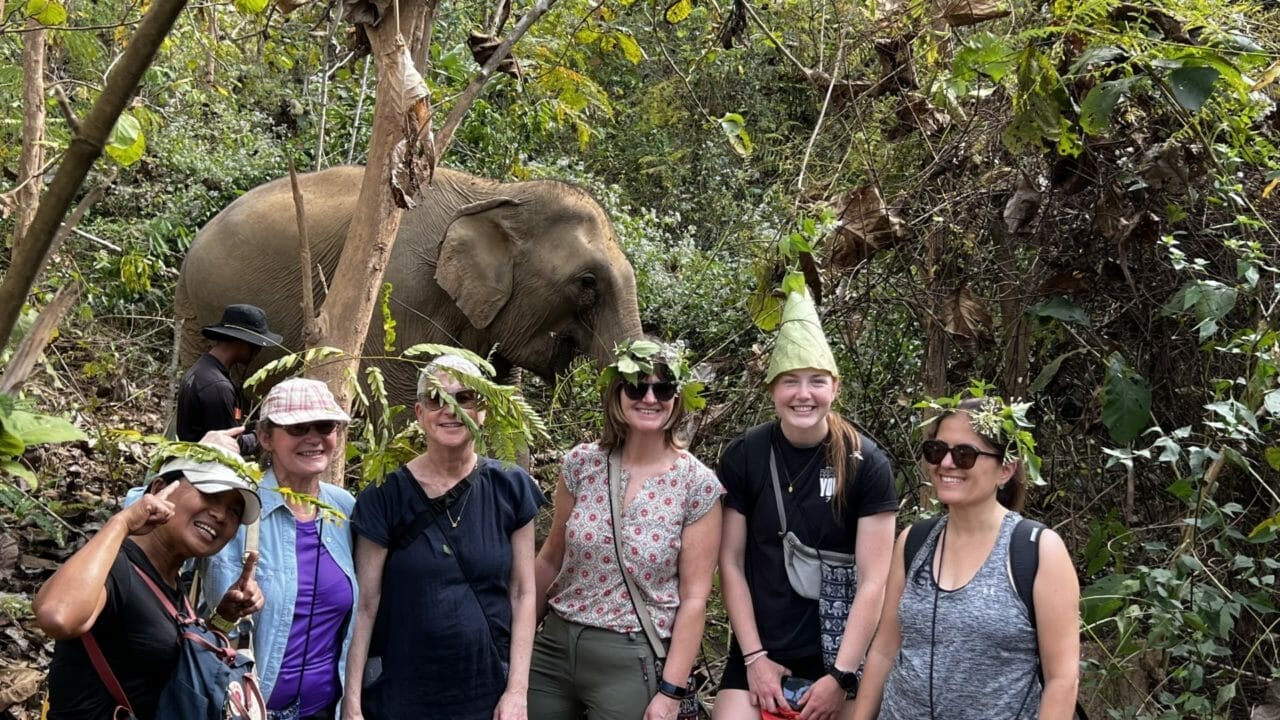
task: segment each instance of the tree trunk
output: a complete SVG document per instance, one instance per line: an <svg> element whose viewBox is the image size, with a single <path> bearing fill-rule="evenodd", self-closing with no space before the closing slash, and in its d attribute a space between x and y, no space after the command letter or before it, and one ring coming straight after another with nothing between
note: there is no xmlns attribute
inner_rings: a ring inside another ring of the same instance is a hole
<svg viewBox="0 0 1280 720"><path fill-rule="evenodd" d="M359 373L361 352L403 212L394 202L389 181L392 150L403 135L404 120L401 105L403 74L400 67L401 46L395 22L388 16L377 28L366 26L378 71L374 115L366 168L354 216L332 284L317 318L317 345L340 348L348 359L324 363L308 370L309 376L326 382L343 408L350 408L351 394L345 381L346 375ZM344 450L340 446L330 469L329 480L341 485L344 473ZM402 4L400 13L412 16Z"/></svg>
<svg viewBox="0 0 1280 720"><path fill-rule="evenodd" d="M28 227L35 217L41 186L44 161L43 134L46 117L45 86L44 81L45 53L47 32L37 20L31 18L28 22L29 31L25 34L23 57L23 110L22 145L18 171L19 188L15 195L17 209L13 245L13 255L15 263L26 248L24 238Z"/></svg>
<svg viewBox="0 0 1280 720"><path fill-rule="evenodd" d="M1019 272L1013 245L1018 239L1006 231L1003 220L998 217L991 224L996 237L996 257L999 268L998 285L999 289L998 296L1003 328L1003 341L1001 351L1002 363L1000 381L1000 392L1007 400L1026 397L1028 386L1031 324L1026 314L1028 300L1035 285L1030 278Z"/></svg>
<svg viewBox="0 0 1280 720"><path fill-rule="evenodd" d="M23 303L39 275L63 218L73 202L86 175L100 155L117 119L131 98L143 73L150 65L157 50L186 4L186 0L154 0L119 60L109 74L101 94L83 123L80 131L71 141L60 166L24 237L24 252L14 254L13 261L0 286L0 346L6 344L13 331Z"/></svg>

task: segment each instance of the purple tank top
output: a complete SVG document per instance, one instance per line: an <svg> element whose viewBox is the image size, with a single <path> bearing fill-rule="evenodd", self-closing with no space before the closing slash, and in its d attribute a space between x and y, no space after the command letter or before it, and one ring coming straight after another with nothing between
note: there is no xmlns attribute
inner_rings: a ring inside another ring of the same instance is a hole
<svg viewBox="0 0 1280 720"><path fill-rule="evenodd" d="M320 542L318 524L313 521L297 522L296 547L298 586L292 625L281 667L267 708L281 711L300 699L300 716L306 716L327 710L334 705L341 695L341 687L338 675L338 662L342 641L340 634L353 607L353 593L349 580Z"/></svg>

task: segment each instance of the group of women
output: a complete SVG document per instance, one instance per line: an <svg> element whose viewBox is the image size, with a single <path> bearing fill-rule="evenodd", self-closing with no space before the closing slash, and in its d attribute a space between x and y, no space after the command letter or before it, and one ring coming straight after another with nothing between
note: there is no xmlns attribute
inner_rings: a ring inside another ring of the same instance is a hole
<svg viewBox="0 0 1280 720"><path fill-rule="evenodd" d="M130 595L120 558L149 566L170 592L179 593L178 569L186 558L211 556L203 588L214 626L229 627L251 614L257 670L271 718L670 719L687 717L716 569L733 635L714 705L715 720L874 718L1070 718L1074 709L1078 658L1078 586L1068 553L1052 531L1041 532L1033 608L1024 607L1010 579L1008 555L1024 488L1022 445L988 416L1008 409L993 399L947 408L931 424L922 454L939 501L949 509L908 563L906 530L894 540L898 500L888 456L834 410L841 376L806 293L789 297L765 382L777 416L728 443L715 473L690 453L679 434L693 387L682 347L647 341L625 343L602 379L603 433L566 453L555 489L551 531L535 555L534 518L546 500L526 471L478 455L470 426L484 423L484 402L463 380L480 370L460 356L439 357L421 373L415 410L427 450L355 498L321 481L347 418L322 383L299 379L276 385L263 403L259 436L270 461L262 492L260 556L247 559L235 522L256 514L257 498L205 488L180 494L160 479L57 572L35 600L36 618L58 641L51 676L49 717L112 717L110 695L82 677L74 694L67 679L87 673L79 635L147 599ZM164 680L154 672L130 679L126 691L153 698ZM128 667L145 649L133 648L107 659ZM330 508L351 519L344 525L330 517Z"/></svg>

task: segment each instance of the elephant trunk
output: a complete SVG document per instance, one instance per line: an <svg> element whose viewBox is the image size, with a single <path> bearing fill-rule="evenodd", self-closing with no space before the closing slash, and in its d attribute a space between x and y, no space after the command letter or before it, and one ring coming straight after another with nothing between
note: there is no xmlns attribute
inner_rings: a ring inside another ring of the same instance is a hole
<svg viewBox="0 0 1280 720"><path fill-rule="evenodd" d="M614 313L604 313L598 318L594 330L594 336L590 352L591 356L602 366L612 363L615 346L624 340L643 338L643 332L636 301L634 289L629 293L619 293L616 299L616 307Z"/></svg>

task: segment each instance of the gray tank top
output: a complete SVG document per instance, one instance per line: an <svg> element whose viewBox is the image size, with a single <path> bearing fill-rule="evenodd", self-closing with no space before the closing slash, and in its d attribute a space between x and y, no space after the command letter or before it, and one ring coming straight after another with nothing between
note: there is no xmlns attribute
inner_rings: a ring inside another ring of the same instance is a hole
<svg viewBox="0 0 1280 720"><path fill-rule="evenodd" d="M935 526L908 570L899 609L902 643L884 691L880 720L942 719L949 720L1029 720L1037 717L1042 687L1037 672L1039 659L1037 638L1025 608L1012 585L1008 569L1008 551L1014 527L1022 516L1009 510L1005 516L991 553L969 584L952 591L938 591L931 567L940 536L949 519L945 517ZM930 665L933 669L931 714L930 707Z"/></svg>

